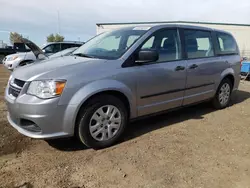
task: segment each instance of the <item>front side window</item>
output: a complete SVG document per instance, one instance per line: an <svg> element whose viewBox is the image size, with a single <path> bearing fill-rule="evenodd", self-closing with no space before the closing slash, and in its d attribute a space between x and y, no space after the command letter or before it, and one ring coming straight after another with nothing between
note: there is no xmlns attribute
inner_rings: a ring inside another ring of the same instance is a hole
<svg viewBox="0 0 250 188"><path fill-rule="evenodd" d="M141 49L145 50L148 49L152 49L153 48L153 44L155 39L155 36L151 36L153 37L149 37L151 38L145 42Z"/></svg>
<svg viewBox="0 0 250 188"><path fill-rule="evenodd" d="M217 37L219 44L219 54L238 54L237 46L235 41L232 36L224 33L219 33L218 32Z"/></svg>
<svg viewBox="0 0 250 188"><path fill-rule="evenodd" d="M92 39L76 50L73 54L81 56L88 57L104 59L117 59L123 55L135 42L140 37L145 34L148 30L148 28L138 28L134 27L136 28L124 28L117 30L104 33L97 36Z"/></svg>
<svg viewBox="0 0 250 188"><path fill-rule="evenodd" d="M211 33L207 31L191 30L184 30L185 42L185 48L189 59L196 58L201 58L210 57L214 56L214 50L212 40Z"/></svg>
<svg viewBox="0 0 250 188"><path fill-rule="evenodd" d="M60 44L51 44L42 49L45 50L45 53L55 53L59 51L60 51Z"/></svg>
<svg viewBox="0 0 250 188"><path fill-rule="evenodd" d="M52 53L53 51L52 45L49 45L43 48L43 51L44 49L46 53Z"/></svg>
<svg viewBox="0 0 250 188"><path fill-rule="evenodd" d="M61 49L61 44L54 44L52 45L53 51L52 53L55 53L60 51Z"/></svg>
<svg viewBox="0 0 250 188"><path fill-rule="evenodd" d="M180 41L177 29L163 29L165 30L161 30L157 31L147 40L145 42L142 46L141 50L155 50L158 52L159 56L159 58L157 62L155 63L163 62L172 61L181 59L181 50Z"/></svg>

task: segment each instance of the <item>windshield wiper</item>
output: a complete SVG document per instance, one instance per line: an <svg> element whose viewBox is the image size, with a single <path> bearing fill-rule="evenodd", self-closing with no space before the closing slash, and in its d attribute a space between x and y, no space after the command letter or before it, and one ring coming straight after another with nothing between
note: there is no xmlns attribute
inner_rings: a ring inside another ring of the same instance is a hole
<svg viewBox="0 0 250 188"><path fill-rule="evenodd" d="M92 58L96 58L92 56L91 56L81 53L74 53L76 54L72 54L80 57Z"/></svg>

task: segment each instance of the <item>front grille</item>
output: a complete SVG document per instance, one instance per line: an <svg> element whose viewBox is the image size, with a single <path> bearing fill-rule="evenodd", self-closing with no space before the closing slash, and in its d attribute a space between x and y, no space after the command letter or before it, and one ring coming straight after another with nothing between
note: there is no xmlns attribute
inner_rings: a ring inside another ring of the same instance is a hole
<svg viewBox="0 0 250 188"><path fill-rule="evenodd" d="M8 90L9 94L10 95L11 95L15 97L18 97L19 93L20 95L21 89L16 88L10 85L9 88L9 92Z"/></svg>
<svg viewBox="0 0 250 188"><path fill-rule="evenodd" d="M18 79L12 79L9 84L9 88L8 91L9 95L11 95L15 97L19 97L18 96L20 93L25 83L26 82Z"/></svg>
<svg viewBox="0 0 250 188"><path fill-rule="evenodd" d="M20 87L22 88L24 85L25 83L26 82L18 79L14 79L14 84L15 84Z"/></svg>

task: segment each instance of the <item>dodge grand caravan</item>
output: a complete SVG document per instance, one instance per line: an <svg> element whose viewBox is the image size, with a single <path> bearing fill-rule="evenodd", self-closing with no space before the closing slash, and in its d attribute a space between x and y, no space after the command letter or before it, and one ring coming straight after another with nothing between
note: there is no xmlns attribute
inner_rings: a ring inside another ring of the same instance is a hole
<svg viewBox="0 0 250 188"><path fill-rule="evenodd" d="M7 117L10 124L21 133L29 137L46 139L60 137L77 136L83 144L93 148L103 148L114 144L122 135L129 120L208 100L212 101L213 105L218 109L226 108L230 101L231 93L237 89L240 81L240 57L237 45L232 35L226 32L202 27L179 25L159 25L151 27L144 26L125 28L108 32L98 35L76 50L71 56L61 57L21 68L13 72L9 79L5 94L8 111Z"/></svg>

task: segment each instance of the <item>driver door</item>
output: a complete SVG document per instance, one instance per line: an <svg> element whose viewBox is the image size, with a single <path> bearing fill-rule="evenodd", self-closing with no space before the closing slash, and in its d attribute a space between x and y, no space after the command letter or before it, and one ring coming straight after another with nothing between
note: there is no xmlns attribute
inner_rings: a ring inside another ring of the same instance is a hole
<svg viewBox="0 0 250 188"><path fill-rule="evenodd" d="M158 61L141 65L136 67L138 72L137 81L137 108L138 116L146 115L178 107L182 105L184 95L186 79L186 61L182 60L181 45L178 30L174 28L170 29L166 28L167 29L157 31L145 42L141 49L141 50L148 49L157 50L159 57Z"/></svg>

